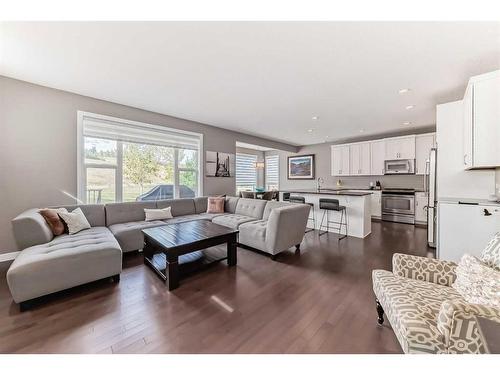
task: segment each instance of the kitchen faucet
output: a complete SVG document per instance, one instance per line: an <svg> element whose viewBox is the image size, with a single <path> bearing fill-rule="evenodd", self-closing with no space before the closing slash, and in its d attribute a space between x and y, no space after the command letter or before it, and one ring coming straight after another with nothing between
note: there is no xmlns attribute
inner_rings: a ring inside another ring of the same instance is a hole
<svg viewBox="0 0 500 375"><path fill-rule="evenodd" d="M318 176L317 183L317 190L320 191L321 189L321 185L324 181L323 178L319 177Z"/></svg>

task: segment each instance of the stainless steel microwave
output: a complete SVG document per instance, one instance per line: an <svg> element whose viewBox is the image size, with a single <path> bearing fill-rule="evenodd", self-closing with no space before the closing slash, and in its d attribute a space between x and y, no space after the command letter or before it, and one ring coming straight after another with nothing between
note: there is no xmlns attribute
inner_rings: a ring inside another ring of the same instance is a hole
<svg viewBox="0 0 500 375"><path fill-rule="evenodd" d="M415 174L415 159L402 159L400 160L386 160L384 163L384 175L397 174Z"/></svg>

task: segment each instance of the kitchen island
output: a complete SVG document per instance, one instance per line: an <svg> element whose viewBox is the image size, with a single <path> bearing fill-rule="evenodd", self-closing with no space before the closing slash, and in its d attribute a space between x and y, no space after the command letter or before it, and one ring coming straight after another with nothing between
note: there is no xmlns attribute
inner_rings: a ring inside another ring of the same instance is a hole
<svg viewBox="0 0 500 375"><path fill-rule="evenodd" d="M371 191L353 191L341 189L323 189L319 190L309 189L292 189L290 190L280 190L280 200L283 200L283 194L288 192L292 196L300 196L305 198L306 203L314 203L314 213L316 220L314 229L319 229L324 210L319 210L319 199L323 198L334 199L338 199L340 205L346 206L346 210L348 219L348 228L347 235L354 237L363 238L371 233ZM329 215L331 221L340 221L340 212L330 211ZM330 224L329 232L338 232L332 226L336 227L336 224ZM309 229L313 227L313 221L309 220L308 225ZM345 229L343 226L342 232L343 234ZM326 225L326 214L324 224ZM311 211L310 217L313 216Z"/></svg>

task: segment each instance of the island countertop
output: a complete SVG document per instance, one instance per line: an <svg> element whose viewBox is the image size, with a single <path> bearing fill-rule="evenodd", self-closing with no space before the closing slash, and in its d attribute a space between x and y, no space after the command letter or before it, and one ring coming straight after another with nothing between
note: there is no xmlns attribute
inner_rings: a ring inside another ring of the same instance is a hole
<svg viewBox="0 0 500 375"><path fill-rule="evenodd" d="M371 233L371 204L373 191L362 191L342 190L338 189L322 189L318 191L317 189L284 189L280 190L280 201L283 201L283 194L288 193L295 195L304 197L306 203L311 205L311 210L310 219L308 222L308 228L313 228L317 230L323 230L327 227L324 221L326 211L320 207L320 200L326 198L337 200L341 206L345 207L345 211L330 211L325 219L334 222L339 222L344 213L348 219L348 226L342 228L342 234L346 234L354 237L363 238ZM330 225L328 230L338 234L338 226Z"/></svg>
<svg viewBox="0 0 500 375"><path fill-rule="evenodd" d="M334 189L323 189L319 190L315 189L280 189L280 193L303 194L309 194L328 195L332 195L339 196L337 195L348 196L362 196L371 195L373 192L368 190L364 192L339 189L338 190Z"/></svg>

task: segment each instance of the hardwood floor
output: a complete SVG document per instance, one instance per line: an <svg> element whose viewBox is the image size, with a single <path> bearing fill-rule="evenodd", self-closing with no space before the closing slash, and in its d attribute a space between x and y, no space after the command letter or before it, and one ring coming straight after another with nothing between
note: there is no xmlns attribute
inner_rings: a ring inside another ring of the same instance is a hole
<svg viewBox="0 0 500 375"><path fill-rule="evenodd" d="M141 254L126 254L120 284L102 281L61 293L28 311L20 313L17 305L12 302L5 280L5 269L1 270L0 293L0 352L5 353L401 353L400 347L387 319L382 328L378 326L371 280L371 270L376 268L391 269L391 256L396 251L425 256L428 252L425 229L403 224L373 223L372 234L363 240L350 237L339 242L333 234L318 237L317 231L306 234L300 255L291 251L280 254L274 263L269 257L238 247L238 267L228 267L222 263L181 280L180 287L171 292L150 269L144 267Z"/></svg>

